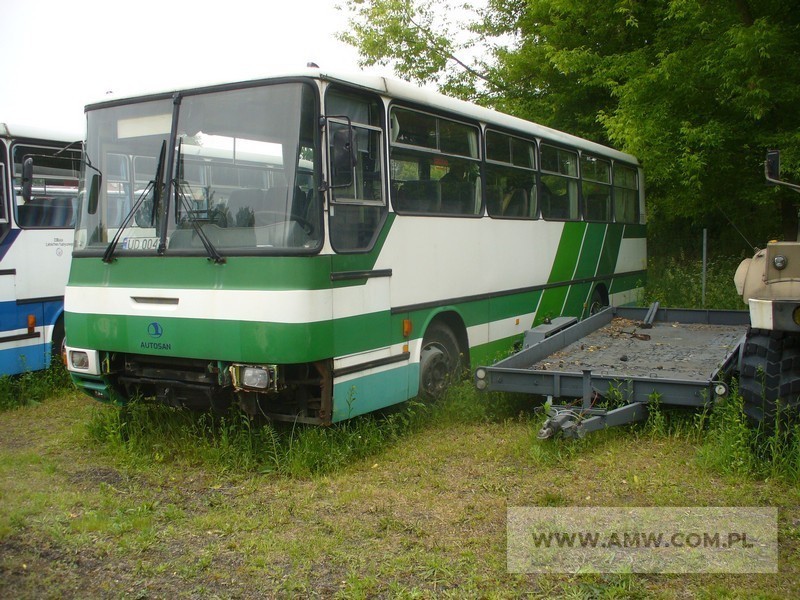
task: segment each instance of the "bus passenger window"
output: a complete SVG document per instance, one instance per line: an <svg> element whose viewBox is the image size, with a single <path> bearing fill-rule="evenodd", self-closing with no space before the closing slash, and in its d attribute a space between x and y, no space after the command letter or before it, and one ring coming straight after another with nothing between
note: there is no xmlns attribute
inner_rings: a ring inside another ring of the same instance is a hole
<svg viewBox="0 0 800 600"><path fill-rule="evenodd" d="M441 197L440 212L451 214L476 214L476 209L480 206L479 189L479 177L476 165L466 161L455 159L451 159L446 172L438 181Z"/></svg>
<svg viewBox="0 0 800 600"><path fill-rule="evenodd" d="M498 132L489 130L486 134L486 143L487 211L491 217L509 218L536 219L538 211L535 170L535 146L533 142Z"/></svg>
<svg viewBox="0 0 800 600"><path fill-rule="evenodd" d="M581 168L582 190L584 205L584 220L606 222L611 221L611 165L609 161L586 155L581 155Z"/></svg>
<svg viewBox="0 0 800 600"><path fill-rule="evenodd" d="M563 149L543 144L541 148L542 215L545 219L564 220L580 220L578 193L577 152Z"/></svg>
<svg viewBox="0 0 800 600"><path fill-rule="evenodd" d="M479 129L472 125L406 108L394 107L391 113L392 135L391 142L390 169L392 200L395 211L401 214L419 214L477 216L481 209L481 186L479 152Z"/></svg>
<svg viewBox="0 0 800 600"><path fill-rule="evenodd" d="M613 185L615 220L618 222L629 223L638 223L640 220L638 182L636 169L615 163L613 171L614 175Z"/></svg>

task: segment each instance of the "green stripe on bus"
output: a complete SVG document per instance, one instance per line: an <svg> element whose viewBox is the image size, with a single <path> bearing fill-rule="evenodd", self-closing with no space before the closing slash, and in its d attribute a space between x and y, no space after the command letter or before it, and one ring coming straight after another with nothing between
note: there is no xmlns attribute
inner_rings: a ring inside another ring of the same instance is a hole
<svg viewBox="0 0 800 600"><path fill-rule="evenodd" d="M567 281L572 280L581 247L581 243L585 233L586 223L580 222L566 222L564 225L556 254L548 281L548 283L555 283L563 281Z"/></svg>
<svg viewBox="0 0 800 600"><path fill-rule="evenodd" d="M609 226L606 235L597 269L596 275L610 275L614 273L618 259L622 240L623 232L622 227L613 226Z"/></svg>
<svg viewBox="0 0 800 600"><path fill-rule="evenodd" d="M119 256L110 264L103 263L99 257L77 257L72 262L69 286L138 287L174 289L285 290L316 290L365 284L366 280L348 280L331 283L330 272L370 270L375 264L394 221L394 215L390 213L375 244L369 252L349 255L323 255L298 257L228 256L224 264L214 264L204 257L154 256Z"/></svg>
<svg viewBox="0 0 800 600"><path fill-rule="evenodd" d="M553 283L572 280L580 255L587 224L582 222L566 222L564 226L554 262L548 282ZM569 290L568 287L561 286L553 288L549 288L544 291L534 321L534 325L538 325L546 319L560 316Z"/></svg>
<svg viewBox="0 0 800 600"><path fill-rule="evenodd" d="M646 238L646 225L642 224L626 224L624 227L624 238L628 239L631 238Z"/></svg>
<svg viewBox="0 0 800 600"><path fill-rule="evenodd" d="M501 339L476 346L470 349L470 359L472 368L483 365L490 365L495 363L504 358L508 357L511 353L515 343L522 341L522 334Z"/></svg>
<svg viewBox="0 0 800 600"><path fill-rule="evenodd" d="M561 316L563 307L569 288L566 286L559 286L561 287L549 288L544 291L543 295L535 316L534 325L540 324L546 319Z"/></svg>
<svg viewBox="0 0 800 600"><path fill-rule="evenodd" d="M616 265L622 237L622 228L599 224L589 224L583 244L575 279L582 279L613 274ZM586 303L591 301L592 288L599 283L584 285L576 285L571 288L563 310L564 314L579 315L585 315Z"/></svg>
<svg viewBox="0 0 800 600"><path fill-rule="evenodd" d="M535 312L542 295L542 290L535 290L521 293L509 296L505 296L492 299L490 303L489 314L489 321L493 322L526 314Z"/></svg>
<svg viewBox="0 0 800 600"><path fill-rule="evenodd" d="M157 318L162 334L156 339L148 334L149 325L154 321L153 317L85 314L66 313L65 320L70 346L166 357L179 357L260 363L295 363L313 361L333 356L333 321L301 324L269 323L202 319Z"/></svg>
<svg viewBox="0 0 800 600"><path fill-rule="evenodd" d="M215 264L202 257L143 257L121 256L110 264L103 263L99 257L75 258L72 262L69 286L134 287L186 289L296 290L310 290L330 288L330 256L298 257L271 257L267 260L263 257L228 257L225 264Z"/></svg>
<svg viewBox="0 0 800 600"><path fill-rule="evenodd" d="M604 224L591 223L586 225L586 232L584 236L576 269L573 279L582 279L595 276L598 262L604 243L607 226Z"/></svg>
<svg viewBox="0 0 800 600"><path fill-rule="evenodd" d="M646 274L642 272L636 274L618 277L615 278L611 284L610 289L610 293L617 293L631 290L642 287L646 281Z"/></svg>

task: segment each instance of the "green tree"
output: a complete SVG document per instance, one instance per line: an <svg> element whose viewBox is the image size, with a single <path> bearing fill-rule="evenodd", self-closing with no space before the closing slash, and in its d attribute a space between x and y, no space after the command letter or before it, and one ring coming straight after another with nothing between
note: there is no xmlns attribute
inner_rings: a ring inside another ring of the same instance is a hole
<svg viewBox="0 0 800 600"><path fill-rule="evenodd" d="M620 0L605 2L582 0L489 0L481 12L467 6L427 0L349 0L350 28L341 37L359 50L364 65L390 64L398 76L422 83L436 82L442 91L619 148L640 157L646 172L650 213L655 232L669 235L688 226L709 227L723 237L730 233L730 219L756 241L777 233L793 239L797 230L796 194L764 184L762 164L766 148L781 147L785 175L800 179L800 3L771 0ZM478 48L475 60L458 60Z"/></svg>

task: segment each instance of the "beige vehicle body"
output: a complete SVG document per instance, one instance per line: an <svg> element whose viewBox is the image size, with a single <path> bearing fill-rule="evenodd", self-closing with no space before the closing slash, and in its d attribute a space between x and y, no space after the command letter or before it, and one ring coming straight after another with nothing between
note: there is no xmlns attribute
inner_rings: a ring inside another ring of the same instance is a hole
<svg viewBox="0 0 800 600"><path fill-rule="evenodd" d="M752 258L745 259L738 267L734 279L737 291L749 307L752 328L769 330L800 331L800 242L780 242L772 241Z"/></svg>

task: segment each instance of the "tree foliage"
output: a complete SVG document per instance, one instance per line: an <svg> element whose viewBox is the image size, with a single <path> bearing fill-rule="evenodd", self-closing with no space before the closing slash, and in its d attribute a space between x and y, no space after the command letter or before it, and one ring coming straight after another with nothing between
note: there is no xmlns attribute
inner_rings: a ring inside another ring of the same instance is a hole
<svg viewBox="0 0 800 600"><path fill-rule="evenodd" d="M782 231L793 238L797 228L795 193L763 184L763 158L767 148L781 148L785 175L800 180L800 3L777 0L527 0L488 0L482 11L468 6L428 0L349 0L350 28L341 38L357 47L365 65L390 64L398 76L422 83L437 83L442 91L622 149L640 157L647 175L651 219L664 231L688 225L711 228L723 235L730 231L729 219L758 239ZM477 56L469 61L458 56Z"/></svg>

